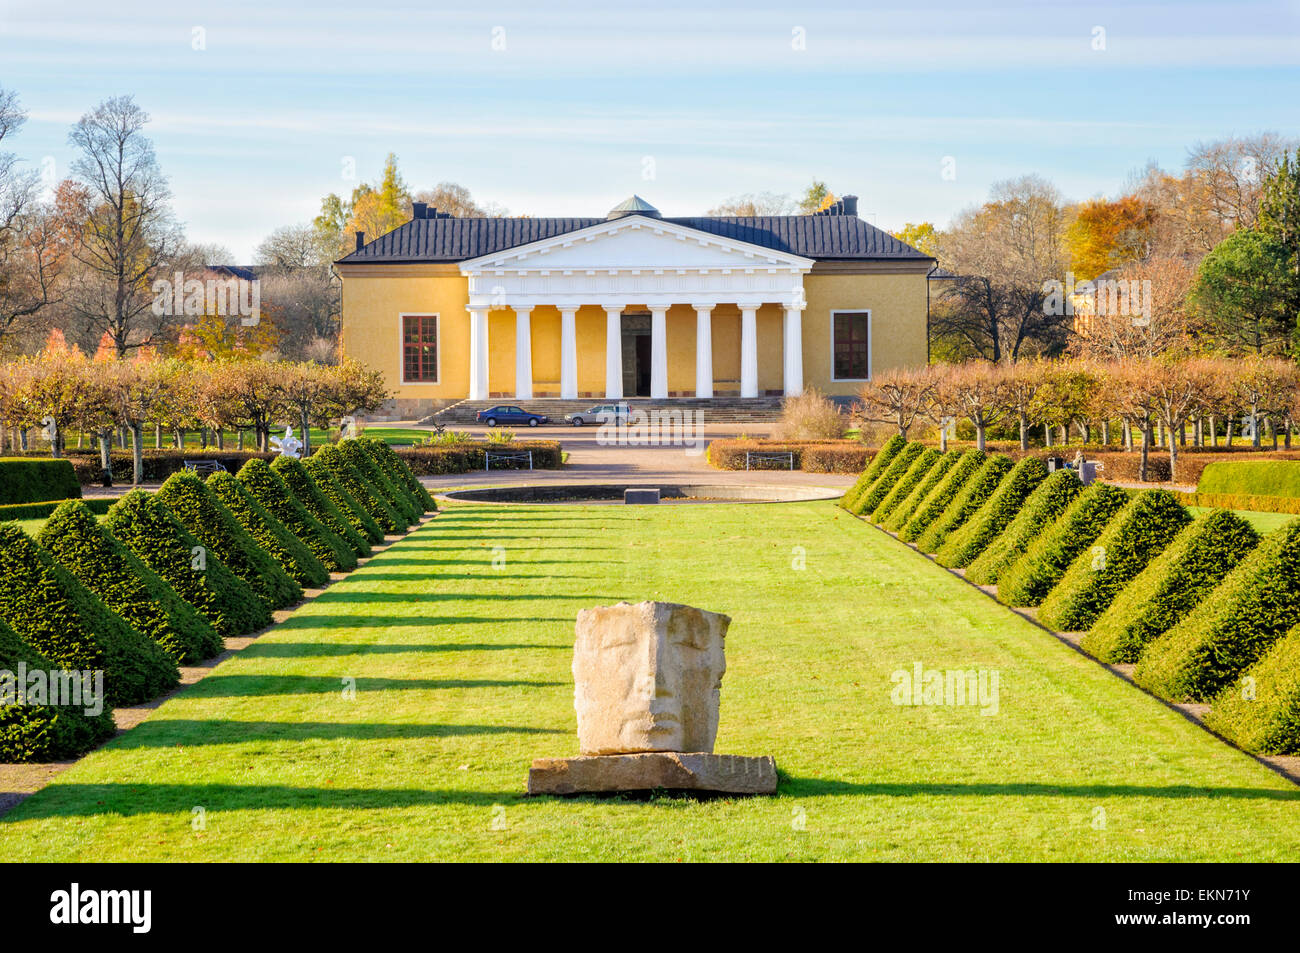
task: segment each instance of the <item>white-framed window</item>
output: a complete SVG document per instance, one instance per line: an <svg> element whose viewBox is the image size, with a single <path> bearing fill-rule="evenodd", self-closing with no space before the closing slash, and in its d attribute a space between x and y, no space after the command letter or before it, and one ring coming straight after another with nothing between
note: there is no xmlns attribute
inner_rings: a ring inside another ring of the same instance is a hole
<svg viewBox="0 0 1300 953"><path fill-rule="evenodd" d="M869 381L870 377L872 340L871 327L871 313L869 309L837 310L831 312L831 380L836 381Z"/></svg>
<svg viewBox="0 0 1300 953"><path fill-rule="evenodd" d="M400 314L401 378L402 384L438 383L440 379L440 323L438 314L412 313Z"/></svg>

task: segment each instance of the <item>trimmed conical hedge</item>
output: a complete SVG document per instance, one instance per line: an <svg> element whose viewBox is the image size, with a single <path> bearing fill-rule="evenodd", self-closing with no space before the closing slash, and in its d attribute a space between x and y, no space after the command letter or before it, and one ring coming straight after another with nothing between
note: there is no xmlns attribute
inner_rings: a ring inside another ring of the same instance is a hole
<svg viewBox="0 0 1300 953"><path fill-rule="evenodd" d="M936 561L941 565L952 568L966 567L976 558L1007 528L1024 506L1027 499L1047 476L1046 464L1039 458L1027 457L1016 464L985 503L958 529L950 534L936 552Z"/></svg>
<svg viewBox="0 0 1300 953"><path fill-rule="evenodd" d="M371 545L361 531L355 527L342 510L323 490L316 479L310 474L301 460L281 455L276 457L271 463L271 469L278 474L295 497L314 517L337 535L344 539L357 557L369 557L372 553Z"/></svg>
<svg viewBox="0 0 1300 953"><path fill-rule="evenodd" d="M920 442L910 442L904 447L881 473L878 478L851 503L847 509L856 515L871 514L897 484L913 463L926 449Z"/></svg>
<svg viewBox="0 0 1300 953"><path fill-rule="evenodd" d="M26 687L20 680L20 674L36 671L48 673L60 668L18 636L7 624L0 622L0 669L9 674L8 679L0 678L0 763L46 762L74 758L111 737L116 730L111 711L107 706L97 716L84 714L89 704L79 706L48 704L53 700L47 693L46 704L17 703L18 693ZM8 691L14 691L14 698L5 697Z"/></svg>
<svg viewBox="0 0 1300 953"><path fill-rule="evenodd" d="M1060 470L1050 474L1030 495L1014 519L967 568L966 579L978 585L992 585L998 583L1001 574L1019 559L1042 531L1060 517L1084 488L1072 470Z"/></svg>
<svg viewBox="0 0 1300 953"><path fill-rule="evenodd" d="M333 502L352 527L372 545L382 543L385 535L383 530L364 505L348 491L325 460L319 458L319 451L303 462L304 468L324 495Z"/></svg>
<svg viewBox="0 0 1300 953"><path fill-rule="evenodd" d="M334 477L345 491L354 499L377 526L382 534L404 532L409 524L377 489L373 489L366 477L346 460L335 445L326 445L315 451L306 463L310 471L324 467Z"/></svg>
<svg viewBox="0 0 1300 953"><path fill-rule="evenodd" d="M1168 490L1149 490L1139 494L1110 522L1089 551L1078 556L1041 605L1039 621L1060 631L1082 631L1090 628L1126 585L1163 551L1192 520L1190 512Z"/></svg>
<svg viewBox="0 0 1300 953"><path fill-rule="evenodd" d="M405 461L384 441L379 438L359 438L362 445L398 488L406 491L420 513L433 512L437 509L435 501Z"/></svg>
<svg viewBox="0 0 1300 953"><path fill-rule="evenodd" d="M1084 489L1059 518L1033 540L1020 557L1001 574L998 583L998 599L1010 606L1037 606L1057 584L1077 557L1091 546L1113 517L1129 503L1131 497L1123 489L1107 484L1095 483Z"/></svg>
<svg viewBox="0 0 1300 953"><path fill-rule="evenodd" d="M918 539L932 523L944 513L965 484L984 466L987 458L984 452L975 447L965 451L948 473L930 492L920 504L899 533L899 538L908 543Z"/></svg>
<svg viewBox="0 0 1300 953"><path fill-rule="evenodd" d="M1226 686L1214 700L1205 720L1205 725L1250 752L1267 755L1300 754L1300 627L1296 627L1279 639L1256 664L1249 669L1241 679Z"/></svg>
<svg viewBox="0 0 1300 953"><path fill-rule="evenodd" d="M309 548L264 508L233 474L219 472L209 476L207 485L243 528L299 586L322 587L329 581L329 570L314 556Z"/></svg>
<svg viewBox="0 0 1300 953"><path fill-rule="evenodd" d="M889 492L870 514L871 521L880 525L888 517L901 502L907 498L941 458L941 452L932 448L927 448L915 459Z"/></svg>
<svg viewBox="0 0 1300 953"><path fill-rule="evenodd" d="M139 632L154 639L176 663L193 664L219 654L223 648L222 638L206 619L164 580L101 525L82 501L69 501L56 509L39 532L37 539L57 560L108 607Z"/></svg>
<svg viewBox="0 0 1300 953"><path fill-rule="evenodd" d="M1300 623L1300 520L1293 520L1266 536L1213 591L1173 628L1149 644L1132 675L1139 685L1170 701L1206 701L1223 691L1266 653L1281 636Z"/></svg>
<svg viewBox="0 0 1300 953"><path fill-rule="evenodd" d="M417 508L392 482L374 462L361 443L354 439L344 439L335 446L339 453L400 516L405 522L404 530L419 519L420 513Z"/></svg>
<svg viewBox="0 0 1300 953"><path fill-rule="evenodd" d="M179 521L233 572L247 583L273 609L284 608L302 599L302 587L289 576L275 558L260 545L197 474L190 472L177 472L168 477L157 492L157 497Z"/></svg>
<svg viewBox="0 0 1300 953"><path fill-rule="evenodd" d="M157 573L187 602L194 606L222 637L246 635L266 627L272 620L270 610L249 585L228 569L215 553L208 552L190 532L182 526L154 496L142 490L132 490L109 508L104 523L112 534ZM203 551L202 568L197 568L196 548Z"/></svg>
<svg viewBox="0 0 1300 953"><path fill-rule="evenodd" d="M1258 545L1259 535L1248 521L1228 510L1215 510L1200 517L1189 526L1118 595L1082 640L1081 648L1100 660L1109 663L1135 663L1147 645L1174 626L1202 601L1243 558Z"/></svg>
<svg viewBox="0 0 1300 953"><path fill-rule="evenodd" d="M899 435L894 435L880 447L853 484L840 499L839 505L847 509L876 479L892 461L895 455L907 445L906 439Z"/></svg>
<svg viewBox="0 0 1300 953"><path fill-rule="evenodd" d="M48 552L13 523L0 524L0 616L26 643L58 666L79 671L102 670L105 696L111 705L133 705L153 698L179 683L179 673L175 663L157 643L133 629L89 591Z"/></svg>
<svg viewBox="0 0 1300 953"><path fill-rule="evenodd" d="M965 451L954 449L942 454L932 467L908 494L893 506L892 512L880 524L887 530L897 533L906 525L924 501L935 488L961 460Z"/></svg>
<svg viewBox="0 0 1300 953"><path fill-rule="evenodd" d="M253 458L238 471L238 479L256 500L291 533L306 545L311 551L330 571L343 572L356 568L357 562L356 555L343 539L331 531L307 511L277 473L264 460Z"/></svg>
<svg viewBox="0 0 1300 953"><path fill-rule="evenodd" d="M945 510L926 529L916 540L917 547L924 552L935 553L951 534L960 529L983 505L995 492L1014 466L1013 462L1008 456L997 454L987 459L983 465L962 487Z"/></svg>

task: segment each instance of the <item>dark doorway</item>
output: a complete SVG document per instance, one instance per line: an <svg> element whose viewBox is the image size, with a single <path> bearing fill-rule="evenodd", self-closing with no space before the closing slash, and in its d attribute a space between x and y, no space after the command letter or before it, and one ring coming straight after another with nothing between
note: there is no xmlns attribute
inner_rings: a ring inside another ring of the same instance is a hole
<svg viewBox="0 0 1300 953"><path fill-rule="evenodd" d="M624 396L635 396L648 397L651 392L651 320L649 314L625 314L622 320Z"/></svg>

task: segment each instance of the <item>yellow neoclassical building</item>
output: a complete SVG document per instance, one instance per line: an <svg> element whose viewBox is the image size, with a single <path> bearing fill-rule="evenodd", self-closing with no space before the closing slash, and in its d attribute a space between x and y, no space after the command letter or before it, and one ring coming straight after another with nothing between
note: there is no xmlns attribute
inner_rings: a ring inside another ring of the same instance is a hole
<svg viewBox="0 0 1300 953"><path fill-rule="evenodd" d="M635 195L602 218L455 218L416 202L413 220L369 243L358 233L357 250L335 264L343 279L343 352L382 372L396 396L394 412L411 417L466 399L752 397L792 394L812 385L830 395L851 395L875 373L927 361L927 277L934 260L859 218L852 195L816 215L667 218Z"/></svg>

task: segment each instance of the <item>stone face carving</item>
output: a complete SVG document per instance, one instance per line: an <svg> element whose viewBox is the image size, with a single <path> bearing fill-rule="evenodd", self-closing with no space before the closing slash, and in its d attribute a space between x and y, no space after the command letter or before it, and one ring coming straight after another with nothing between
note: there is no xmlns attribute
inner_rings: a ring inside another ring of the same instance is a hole
<svg viewBox="0 0 1300 953"><path fill-rule="evenodd" d="M724 638L731 619L724 615L674 603L647 602L598 607L578 613L573 668L580 751L584 756L649 752L712 752L718 728L721 680L725 669Z"/></svg>

